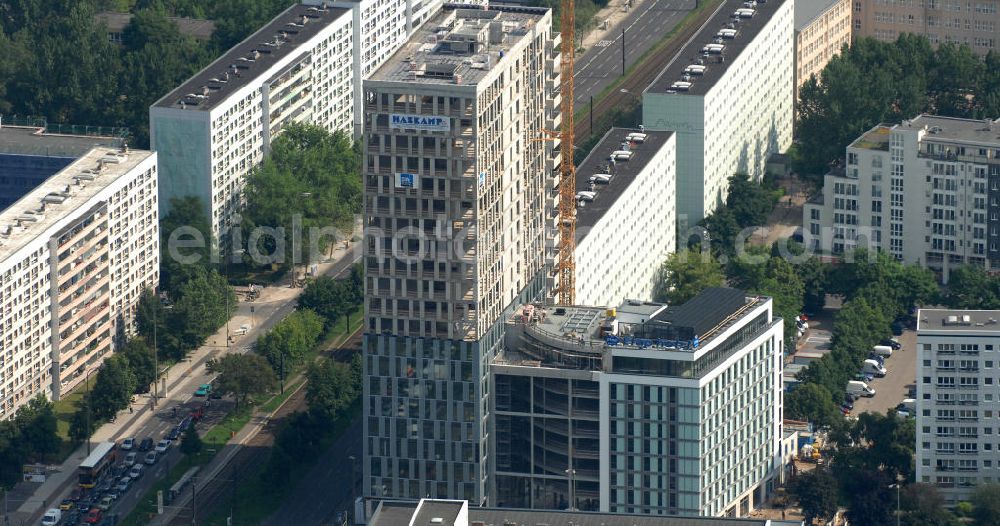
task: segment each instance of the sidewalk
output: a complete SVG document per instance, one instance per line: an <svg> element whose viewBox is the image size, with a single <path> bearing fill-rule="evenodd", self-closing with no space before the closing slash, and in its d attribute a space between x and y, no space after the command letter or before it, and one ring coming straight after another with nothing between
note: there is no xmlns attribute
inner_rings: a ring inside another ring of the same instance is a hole
<svg viewBox="0 0 1000 526"><path fill-rule="evenodd" d="M304 289L289 287L288 281L263 288L257 300L250 302L240 300L228 325L230 333L246 323L252 326L246 335L236 337L234 342L226 347L227 325L220 328L204 345L190 353L187 359L172 366L165 374L168 390L161 394L154 410L151 395L140 395L132 406L133 414L126 409L118 414L115 422L106 424L97 429L91 439L91 444L134 436L150 422L156 412L166 406L183 402L190 398L200 376L204 375L206 361L230 352L246 352L257 338L294 310L296 299ZM84 443L60 465L52 468L45 482L37 486L10 517L11 524L32 523L40 519L45 510L61 500L76 480L77 468L87 455L87 447ZM335 248L329 261L317 264L317 274L325 275L335 270L342 271L341 264L345 258L352 262L359 258L363 248L360 243L352 243L346 249L342 243ZM21 482L14 491L25 492L37 484ZM355 232L361 232L358 224Z"/></svg>

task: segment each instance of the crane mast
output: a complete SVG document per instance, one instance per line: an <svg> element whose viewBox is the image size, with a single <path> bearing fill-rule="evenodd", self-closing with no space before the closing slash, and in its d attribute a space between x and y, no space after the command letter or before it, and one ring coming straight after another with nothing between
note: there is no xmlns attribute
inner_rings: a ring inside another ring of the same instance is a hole
<svg viewBox="0 0 1000 526"><path fill-rule="evenodd" d="M557 267L559 279L559 304L572 305L575 299L575 225L576 217L574 147L574 114L573 109L574 89L575 27L574 0L561 0L561 81L561 129L559 134L561 151L559 194L559 249Z"/></svg>

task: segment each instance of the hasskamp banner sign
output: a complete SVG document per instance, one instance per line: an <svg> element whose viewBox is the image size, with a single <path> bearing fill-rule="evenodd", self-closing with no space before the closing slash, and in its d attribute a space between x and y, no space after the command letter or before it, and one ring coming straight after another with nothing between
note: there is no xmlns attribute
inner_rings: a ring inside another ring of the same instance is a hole
<svg viewBox="0 0 1000 526"><path fill-rule="evenodd" d="M450 131L450 119L445 117L426 115L398 114L390 114L390 128L395 129L401 129L418 130L438 132L446 132Z"/></svg>
<svg viewBox="0 0 1000 526"><path fill-rule="evenodd" d="M396 173L395 188L404 188L417 189L418 187L416 174L408 173Z"/></svg>

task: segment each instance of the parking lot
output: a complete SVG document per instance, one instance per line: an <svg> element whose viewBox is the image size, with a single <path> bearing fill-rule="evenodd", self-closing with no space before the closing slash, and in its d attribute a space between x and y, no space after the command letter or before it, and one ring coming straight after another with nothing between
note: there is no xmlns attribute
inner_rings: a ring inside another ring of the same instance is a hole
<svg viewBox="0 0 1000 526"><path fill-rule="evenodd" d="M874 397L856 400L854 410L850 413L855 415L861 412L868 412L885 413L888 409L896 407L907 395L907 388L915 383L917 354L916 341L916 332L912 330L906 330L898 338L902 346L901 350L893 352L892 356L885 360L887 375L883 378L875 378L869 384L876 392Z"/></svg>

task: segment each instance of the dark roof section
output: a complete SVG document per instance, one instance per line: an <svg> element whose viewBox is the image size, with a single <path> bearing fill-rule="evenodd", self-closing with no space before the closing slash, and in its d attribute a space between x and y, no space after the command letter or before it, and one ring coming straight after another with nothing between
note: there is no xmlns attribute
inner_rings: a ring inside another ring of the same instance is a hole
<svg viewBox="0 0 1000 526"><path fill-rule="evenodd" d="M479 508L469 506L468 522L458 526L482 524L486 526L689 526L802 526L802 521L787 521L762 519L702 517L656 516L576 511L535 510L508 508ZM418 502L408 501L385 500L381 502L376 512L368 523L371 526L406 526L417 511ZM447 511L455 508L460 502L423 499L420 507L421 513L413 523L416 526L428 526L427 522L423 522L423 510L438 504L446 506L438 517L444 519L444 524L449 525Z"/></svg>
<svg viewBox="0 0 1000 526"><path fill-rule="evenodd" d="M259 76L283 58L297 52L302 44L312 38L328 25L342 16L348 16L350 9L296 4L287 9L262 28L224 54L184 83L156 102L155 107L181 108L180 101L184 99L185 109L208 111ZM255 51L260 54L251 61ZM207 91L207 97L198 99ZM301 25L304 16L307 23Z"/></svg>
<svg viewBox="0 0 1000 526"><path fill-rule="evenodd" d="M76 158L84 155L92 149L99 146L118 147L122 144L122 138L109 135L64 134L51 131L45 126L31 126L9 125L0 122L0 154L31 155Z"/></svg>
<svg viewBox="0 0 1000 526"><path fill-rule="evenodd" d="M654 131L625 128L611 128L579 166L576 171L576 192L589 191L589 180L591 176L601 173L608 173L608 158L613 151L620 150L620 145L630 133L645 133L646 137L644 143L635 143L630 148L634 155L627 161L617 161L612 169L614 176L608 184L595 184L595 190L598 196L593 200L577 206L576 240L578 244L615 203L624 191L635 179L674 132L670 131Z"/></svg>
<svg viewBox="0 0 1000 526"><path fill-rule="evenodd" d="M706 289L685 303L677 306L669 307L655 316L653 320L660 322L666 322L676 327L690 327L696 335L704 335L720 324L747 304L747 293L739 289L720 287L714 287Z"/></svg>
<svg viewBox="0 0 1000 526"><path fill-rule="evenodd" d="M691 85L689 91L678 91L677 94L705 95L723 75L728 67L760 32L786 0L769 0L765 3L756 3L754 16L750 18L740 18L738 22L734 22L733 15L736 10L744 8L744 0L725 0L722 6L702 28L671 61L647 89L650 93L667 93L675 82L682 81L685 69L702 59L706 67L703 75L692 75L690 79ZM704 57L702 50L706 45L716 43L716 36L721 29L728 28L730 23L734 23L738 35L732 39L723 39L721 43L725 46L721 55L714 54Z"/></svg>

